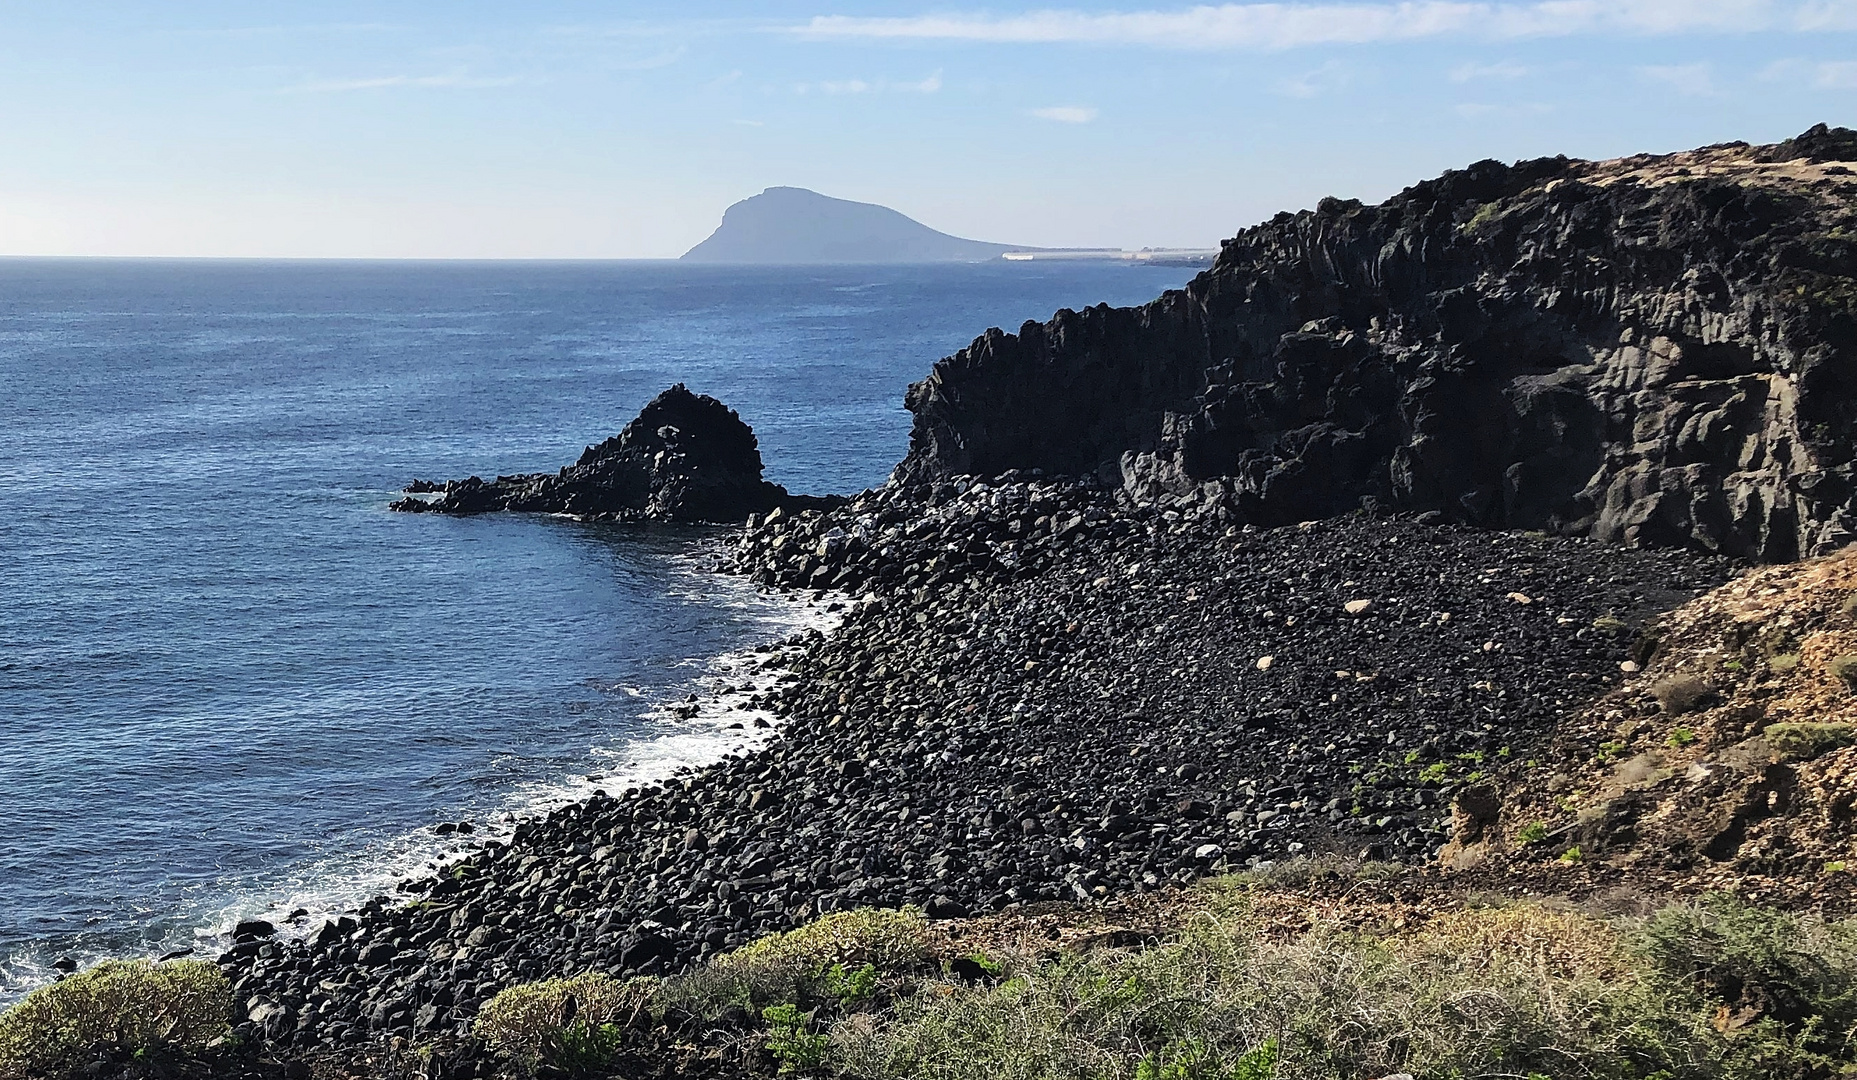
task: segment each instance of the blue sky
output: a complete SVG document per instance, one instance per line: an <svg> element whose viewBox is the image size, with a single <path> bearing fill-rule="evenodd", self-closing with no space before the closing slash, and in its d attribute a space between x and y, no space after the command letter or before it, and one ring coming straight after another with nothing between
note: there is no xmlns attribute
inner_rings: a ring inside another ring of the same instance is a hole
<svg viewBox="0 0 1857 1080"><path fill-rule="evenodd" d="M940 229L976 238L1037 245L1210 246L1245 225L1331 194L1373 200L1455 164L1561 153L1598 158L1735 140L1774 141L1820 121L1857 125L1857 0L1449 0L1188 6L1141 2L1000 6L839 2L523 3L0 2L0 253L350 257L671 257L708 235L728 203L783 183L895 207Z"/></svg>

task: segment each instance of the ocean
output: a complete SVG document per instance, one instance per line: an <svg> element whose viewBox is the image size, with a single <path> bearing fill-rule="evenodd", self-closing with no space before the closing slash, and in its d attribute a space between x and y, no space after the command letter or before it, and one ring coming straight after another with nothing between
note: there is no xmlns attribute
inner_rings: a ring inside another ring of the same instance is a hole
<svg viewBox="0 0 1857 1080"><path fill-rule="evenodd" d="M749 687L760 677L752 648L833 620L828 605L769 595L705 568L715 530L599 525L507 514L463 519L391 514L384 507L408 480L556 469L620 428L653 394L678 381L728 402L757 431L770 478L802 493L848 493L881 483L908 445L904 387L989 326L1015 327L1066 306L1140 303L1192 276L1185 268L1078 263L734 269L666 263L460 263L0 260L0 1004L51 978L56 960L216 952L233 921L257 916L303 930L537 811L742 749L767 736L740 712L684 718L670 708L700 689ZM434 830L463 820L470 834Z"/></svg>

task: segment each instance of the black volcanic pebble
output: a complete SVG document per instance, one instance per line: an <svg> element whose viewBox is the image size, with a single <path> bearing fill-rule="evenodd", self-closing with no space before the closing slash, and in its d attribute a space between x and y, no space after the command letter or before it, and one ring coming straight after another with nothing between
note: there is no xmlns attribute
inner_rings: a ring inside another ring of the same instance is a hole
<svg viewBox="0 0 1857 1080"><path fill-rule="evenodd" d="M837 511L756 522L734 548L735 569L773 583L851 586L865 594L833 635L806 634L767 654L793 674L762 701L786 719L773 744L648 789L596 797L527 823L437 878L404 887L417 906L379 899L307 941L249 941L221 958L256 1033L280 1048L348 1047L383 1037L463 1033L485 999L509 984L580 971L670 974L758 936L843 908L916 904L938 919L1041 901L1080 901L1157 888L1309 849L1422 860L1442 842L1450 797L1484 763L1528 754L1562 712L1615 685L1630 641L1594 629L1600 615L1635 621L1725 581L1732 564L1698 555L1360 517L1265 531L1236 527L1189 507L1132 510L1090 485L1025 479L870 492Z"/></svg>

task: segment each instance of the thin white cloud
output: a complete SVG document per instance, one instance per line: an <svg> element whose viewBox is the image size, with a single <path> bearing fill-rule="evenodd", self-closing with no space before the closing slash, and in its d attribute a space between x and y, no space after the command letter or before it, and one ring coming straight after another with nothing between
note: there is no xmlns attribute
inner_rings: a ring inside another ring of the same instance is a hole
<svg viewBox="0 0 1857 1080"><path fill-rule="evenodd" d="M1683 97L1710 97L1718 95L1711 66L1707 62L1687 65L1662 65L1644 66L1637 69L1639 76L1647 81L1667 86Z"/></svg>
<svg viewBox="0 0 1857 1080"><path fill-rule="evenodd" d="M516 77L483 78L455 75L414 76L402 75L310 82L291 88L294 92L311 93L332 93L403 87L419 88L472 89L489 88L515 85L523 81Z"/></svg>
<svg viewBox="0 0 1857 1080"><path fill-rule="evenodd" d="M1094 107L1064 106L1055 106L1034 109L1030 110L1031 115L1038 118L1067 124L1086 124L1095 120L1100 112Z"/></svg>
<svg viewBox="0 0 1857 1080"><path fill-rule="evenodd" d="M1507 61L1488 64L1480 64L1470 63L1458 66L1450 74L1450 81L1461 84L1481 80L1514 80L1523 78L1531 74L1531 69L1525 66Z"/></svg>
<svg viewBox="0 0 1857 1080"><path fill-rule="evenodd" d="M1350 77L1346 66L1337 61L1331 60L1318 67L1299 76L1279 83L1275 88L1279 94L1300 99L1310 99L1343 89L1349 84Z"/></svg>
<svg viewBox="0 0 1857 1080"><path fill-rule="evenodd" d="M900 81L881 80L873 82L860 79L835 80L798 84L795 88L796 93L805 94L815 90L830 95L855 95L885 93L912 93L931 94L939 92L943 84L940 70L919 81Z"/></svg>
<svg viewBox="0 0 1857 1080"><path fill-rule="evenodd" d="M1762 77L1769 81L1783 81L1807 84L1817 89L1828 90L1844 90L1857 89L1857 61L1809 61L1793 59L1781 61L1771 65L1762 72Z"/></svg>
<svg viewBox="0 0 1857 1080"><path fill-rule="evenodd" d="M258 37L262 36L397 32L409 30L409 26L372 22L343 23L257 25L185 31L179 33L195 36L208 35L234 37Z"/></svg>
<svg viewBox="0 0 1857 1080"><path fill-rule="evenodd" d="M1463 103L1453 109L1458 115L1468 119L1499 118L1508 119L1546 115L1554 111L1552 106L1541 103L1535 103L1520 105L1499 105L1484 103Z"/></svg>
<svg viewBox="0 0 1857 1080"><path fill-rule="evenodd" d="M545 25L538 30L541 35L558 38L606 39L637 39L670 36L685 37L696 35L713 36L744 32L764 31L771 28L768 20L749 18L689 18L660 20L624 20L602 23L574 23Z"/></svg>
<svg viewBox="0 0 1857 1080"><path fill-rule="evenodd" d="M1812 84L1821 89L1857 89L1857 62L1850 59L1837 59L1818 64L1818 71L1812 73Z"/></svg>
<svg viewBox="0 0 1857 1080"><path fill-rule="evenodd" d="M687 55L687 46L679 46L645 58L613 62L612 66L618 70L637 71L655 70L673 65Z"/></svg>
<svg viewBox="0 0 1857 1080"><path fill-rule="evenodd" d="M1836 61L1816 64L1812 82L1815 87L1822 89L1857 89L1857 61Z"/></svg>
<svg viewBox="0 0 1857 1080"><path fill-rule="evenodd" d="M1805 4L1796 15L1795 23L1800 30L1810 31L1857 30L1857 0L1814 0Z"/></svg>
<svg viewBox="0 0 1857 1080"><path fill-rule="evenodd" d="M1473 2L1469 0L1410 0L1387 3L1233 3L1177 9L1098 13L1056 9L1009 15L976 14L887 17L820 15L790 31L814 39L932 39L1011 44L1054 43L1109 45L1127 44L1180 49L1285 49L1301 46L1411 40L1451 36L1495 40L1592 34L1657 35L1808 29L1857 24L1857 0L1534 0L1526 3Z"/></svg>

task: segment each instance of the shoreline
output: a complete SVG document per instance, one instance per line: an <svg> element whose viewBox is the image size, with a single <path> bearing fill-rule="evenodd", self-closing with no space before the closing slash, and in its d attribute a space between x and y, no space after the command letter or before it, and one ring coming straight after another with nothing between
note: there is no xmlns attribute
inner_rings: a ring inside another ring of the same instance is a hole
<svg viewBox="0 0 1857 1080"><path fill-rule="evenodd" d="M868 589L835 633L803 636L788 681L749 700L785 717L767 746L648 786L559 808L417 887L410 905L376 900L303 943L252 938L222 958L249 1036L286 1055L343 1054L381 1038L466 1038L475 1008L505 986L582 971L669 974L829 910L915 905L937 918L1144 894L1222 871L1327 851L1421 863L1444 841L1448 803L1476 755L1509 757L1561 713L1616 686L1626 642L1593 634L1594 620L1623 611L1639 621L1729 577L1727 560L1361 517L1271 530L1237 529L1206 515L1129 507L1091 486L1010 481L869 492L837 511L759 523L742 533L735 570L769 585ZM490 1059L460 1061L446 1075L492 1075ZM1476 701L1477 729L1442 723ZM1359 617L1344 610L1358 592L1376 599ZM1463 770L1442 784L1422 779L1439 768Z"/></svg>
<svg viewBox="0 0 1857 1080"><path fill-rule="evenodd" d="M522 781L443 821L376 838L359 847L322 853L277 879L239 885L190 919L182 918L161 938L150 937L143 948L79 947L36 949L40 963L15 962L0 989L0 1010L59 977L53 958L70 957L85 968L107 959L213 958L233 947L237 925L261 920L275 926L274 941L307 941L323 922L348 916L372 898L399 896L410 882L432 878L479 853L487 843L506 843L517 826L583 800L602 788L646 785L766 744L778 719L764 710L744 710L746 700L773 687L785 672L769 660L782 654L779 643L812 630L829 630L840 619L835 599L816 600L802 594L780 595L742 581L735 595L719 595L712 568L718 537L695 536L685 553L668 557L675 568L664 595L729 608L765 608L744 631L745 644L717 655L688 657L670 670L695 669L651 693L657 700L638 714L633 735L586 749L587 771ZM686 703L691 696L699 699L693 712Z"/></svg>

